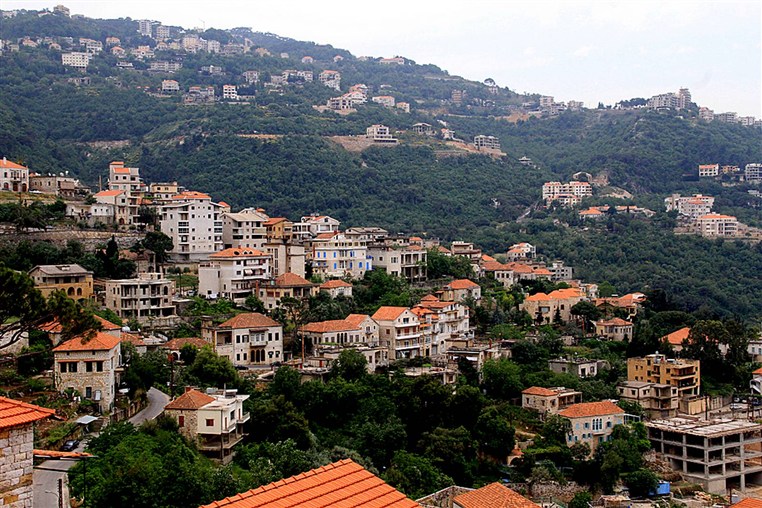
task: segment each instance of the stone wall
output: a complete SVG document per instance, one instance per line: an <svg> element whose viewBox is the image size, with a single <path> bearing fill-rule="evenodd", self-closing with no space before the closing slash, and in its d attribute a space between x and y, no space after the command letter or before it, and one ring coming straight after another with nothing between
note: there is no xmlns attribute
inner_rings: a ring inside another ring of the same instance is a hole
<svg viewBox="0 0 762 508"><path fill-rule="evenodd" d="M198 411L190 410L165 410L164 413L172 418L179 423L179 416L184 416L184 422L183 426L179 428L180 433L189 440L195 442L198 440Z"/></svg>
<svg viewBox="0 0 762 508"><path fill-rule="evenodd" d="M18 508L32 508L33 450L33 424L28 424L23 426L0 430L0 506Z"/></svg>

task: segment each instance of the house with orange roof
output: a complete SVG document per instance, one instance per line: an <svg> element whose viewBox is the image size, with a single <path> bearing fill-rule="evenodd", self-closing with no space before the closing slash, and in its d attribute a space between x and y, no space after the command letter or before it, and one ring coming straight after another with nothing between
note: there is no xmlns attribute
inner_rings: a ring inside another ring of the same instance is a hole
<svg viewBox="0 0 762 508"><path fill-rule="evenodd" d="M597 337L604 337L609 340L618 341L629 341L633 334L633 323L620 318L614 318L606 320L601 320L594 322Z"/></svg>
<svg viewBox="0 0 762 508"><path fill-rule="evenodd" d="M259 286L257 295L267 309L273 309L279 307L282 299L286 297L304 301L318 293L317 285L296 274L288 272L266 282Z"/></svg>
<svg viewBox="0 0 762 508"><path fill-rule="evenodd" d="M312 237L315 237L322 233L331 233L338 232L341 223L338 220L326 215L313 214L313 215L301 217L301 223L306 225Z"/></svg>
<svg viewBox="0 0 762 508"><path fill-rule="evenodd" d="M592 455L599 444L611 440L613 429L616 425L624 424L624 411L611 401L602 401L574 404L557 413L568 420L571 424L569 433L567 435L567 445L571 446L577 443L587 443L590 447Z"/></svg>
<svg viewBox="0 0 762 508"><path fill-rule="evenodd" d="M528 242L520 242L510 246L506 254L507 259L510 261L515 261L530 260L536 258L536 247Z"/></svg>
<svg viewBox="0 0 762 508"><path fill-rule="evenodd" d="M123 191L123 197L127 202L129 220L126 224L134 224L138 222L140 200L147 190L147 187L140 176L139 172L139 168L126 167L122 161L114 161L109 164L108 191Z"/></svg>
<svg viewBox="0 0 762 508"><path fill-rule="evenodd" d="M682 350L683 346L683 342L687 340L690 334L691 327L683 327L660 338L660 342L665 342L671 346L674 352L678 353Z"/></svg>
<svg viewBox="0 0 762 508"><path fill-rule="evenodd" d="M577 214L581 219L585 219L596 220L606 217L606 215L597 207L591 207L581 211Z"/></svg>
<svg viewBox="0 0 762 508"><path fill-rule="evenodd" d="M88 270L77 264L62 264L58 265L38 265L29 270L28 274L34 282L35 286L42 294L46 298L55 291L62 291L70 298L77 301L85 301L90 300L93 296L93 272Z"/></svg>
<svg viewBox="0 0 762 508"><path fill-rule="evenodd" d="M319 286L319 290L327 292L333 299L340 296L345 297L352 297L352 293L353 285L341 279L333 279L335 280L330 280L323 283Z"/></svg>
<svg viewBox="0 0 762 508"><path fill-rule="evenodd" d="M122 319L126 321L134 319L142 325L149 325L154 328L167 328L173 326L177 318L176 309L173 299L175 292L175 282L166 278L160 273L151 272L149 273L139 273L135 278L127 279L110 279L105 282L105 302L107 307L112 310Z"/></svg>
<svg viewBox="0 0 762 508"><path fill-rule="evenodd" d="M53 375L55 388L60 392L71 390L78 392L82 398L93 401L98 407L102 413L108 414L113 408L122 369L122 361L119 337L100 331L76 337L57 346L53 350L54 358Z"/></svg>
<svg viewBox="0 0 762 508"><path fill-rule="evenodd" d="M0 161L0 190L14 192L28 192L29 188L29 168L11 161L4 157Z"/></svg>
<svg viewBox="0 0 762 508"><path fill-rule="evenodd" d="M388 348L381 346L379 342L379 326L370 316L363 314L351 314L344 319L309 323L301 328L301 333L311 341L315 357L320 359L320 367L323 359L328 366L338 358L342 350L349 348L354 349L365 357L367 362L366 370L370 373L376 372L377 367L388 365Z"/></svg>
<svg viewBox="0 0 762 508"><path fill-rule="evenodd" d="M248 508L272 506L285 507L305 507L309 506L322 507L339 506L347 508L373 507L396 508L421 508L421 505L410 499L361 466L350 459L345 459L321 467L208 504L200 508Z"/></svg>
<svg viewBox="0 0 762 508"><path fill-rule="evenodd" d="M457 279L459 280L454 280L444 286L442 294L442 299L446 301L453 301L461 303L466 299L472 299L478 305L481 300L481 286L478 284L468 279Z"/></svg>
<svg viewBox="0 0 762 508"><path fill-rule="evenodd" d="M696 221L700 235L707 237L733 237L737 235L739 228L739 220L734 216L718 214L707 214L697 218Z"/></svg>
<svg viewBox="0 0 762 508"><path fill-rule="evenodd" d="M93 198L97 201L86 210L79 213L90 214L106 222L118 225L127 225L131 224L132 216L130 206L130 199L126 191L122 190L104 190L94 194Z"/></svg>
<svg viewBox="0 0 762 508"><path fill-rule="evenodd" d="M190 387L187 387L185 393L175 399L165 406L163 413L178 422L178 431L189 440L196 443L199 451L211 459L223 464L228 464L234 457L234 447L245 438L244 424L250 420L250 414L244 411L243 404L250 395L239 395L235 389L208 388L204 393Z"/></svg>
<svg viewBox="0 0 762 508"><path fill-rule="evenodd" d="M424 356L440 355L446 353L449 347L449 343L455 342L459 343L473 338L473 333L470 329L469 322L469 308L459 303L451 301L442 301L430 294L411 309L418 317L423 335Z"/></svg>
<svg viewBox="0 0 762 508"><path fill-rule="evenodd" d="M389 359L414 358L424 355L421 325L418 316L407 307L381 306L371 318L379 325L379 341L382 346L388 348Z"/></svg>
<svg viewBox="0 0 762 508"><path fill-rule="evenodd" d="M562 387L548 388L533 386L522 391L522 407L528 409L539 412L543 415L546 413L555 414L571 405L582 401L582 393L574 390Z"/></svg>
<svg viewBox="0 0 762 508"><path fill-rule="evenodd" d="M216 326L209 320L203 320L202 325L202 338L213 345L216 352L221 356L227 357L235 366L270 366L275 363L283 361L283 328L281 324L260 313L244 313L239 314Z"/></svg>
<svg viewBox="0 0 762 508"><path fill-rule="evenodd" d="M263 223L266 230L266 235L269 241L290 241L293 235L293 231L294 223L283 217L272 217Z"/></svg>
<svg viewBox="0 0 762 508"><path fill-rule="evenodd" d="M498 482L494 482L478 489L468 491L460 494L454 497L452 507L459 508L540 508L540 506L513 490Z"/></svg>
<svg viewBox="0 0 762 508"><path fill-rule="evenodd" d="M362 278L366 271L373 269L373 261L368 253L366 241L352 239L341 233L335 232L318 233L312 240L310 251L307 258L312 265L313 273L325 278L340 278L349 277L355 279Z"/></svg>
<svg viewBox="0 0 762 508"><path fill-rule="evenodd" d="M593 301L598 308L602 310L605 316L610 316L618 309L626 311L628 319L631 319L638 314L646 300L646 295L640 292L636 292L620 296L615 296L599 298L595 298Z"/></svg>
<svg viewBox="0 0 762 508"><path fill-rule="evenodd" d="M221 215L223 223L223 243L225 248L231 248L246 247L260 250L264 250L265 243L267 242L267 231L265 224L270 218L258 209L251 208L247 208L233 214L229 209ZM225 209L221 201L220 206Z"/></svg>
<svg viewBox="0 0 762 508"><path fill-rule="evenodd" d="M212 201L210 196L203 193L191 191L185 191L172 197L172 200L160 206L160 218L161 232L172 238L174 247L169 253L172 259L179 262L195 262L207 258L210 254L221 251L223 247L223 223L221 215L223 210L219 204Z"/></svg>
<svg viewBox="0 0 762 508"><path fill-rule="evenodd" d="M715 198L711 196L696 194L692 196L682 196L679 194L673 194L664 200L665 206L667 212L675 210L681 215L694 219L711 213Z"/></svg>
<svg viewBox="0 0 762 508"><path fill-rule="evenodd" d="M34 427L35 423L54 415L56 410L41 407L5 397L0 397L0 448L3 452L0 456L0 498L2 506L23 507L30 507L35 506L33 498L33 461Z"/></svg>
<svg viewBox="0 0 762 508"><path fill-rule="evenodd" d="M485 276L492 277L506 288L512 287L517 281L517 274L511 266L495 261L487 261L481 263L481 271ZM528 267L530 271L530 273L532 268ZM524 267L528 265L520 265Z"/></svg>
<svg viewBox="0 0 762 508"><path fill-rule="evenodd" d="M270 257L263 251L248 247L233 247L210 254L206 260L200 262L198 270L199 282L199 294L203 295L208 298L225 298L231 300L237 304L242 304L249 295L256 294L258 289L270 276Z"/></svg>
<svg viewBox="0 0 762 508"><path fill-rule="evenodd" d="M585 298L579 288L568 288L555 290L548 294L541 292L527 297L520 306L520 309L526 311L537 323L544 324L550 324L558 321L567 322L572 319L571 308Z"/></svg>

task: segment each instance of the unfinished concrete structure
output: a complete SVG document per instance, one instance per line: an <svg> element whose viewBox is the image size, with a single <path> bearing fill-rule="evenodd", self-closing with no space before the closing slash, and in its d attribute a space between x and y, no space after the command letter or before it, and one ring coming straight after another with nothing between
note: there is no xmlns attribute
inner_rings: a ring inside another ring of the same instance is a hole
<svg viewBox="0 0 762 508"><path fill-rule="evenodd" d="M762 424L741 420L726 419L706 421L684 418L665 419L646 423L650 438L656 451L661 453L670 463L672 467L687 479L701 484L705 490L712 493L723 494L731 487L745 492L746 484L759 484L762 479Z"/></svg>

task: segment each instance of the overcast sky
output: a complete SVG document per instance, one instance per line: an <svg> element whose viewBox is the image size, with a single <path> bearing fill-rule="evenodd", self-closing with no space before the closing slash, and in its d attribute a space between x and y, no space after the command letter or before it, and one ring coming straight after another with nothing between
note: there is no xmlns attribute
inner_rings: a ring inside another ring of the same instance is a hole
<svg viewBox="0 0 762 508"><path fill-rule="evenodd" d="M243 26L261 31L346 49L358 56L404 56L422 64L433 63L452 74L479 81L489 77L517 92L535 92L554 96L557 101L580 100L592 108L600 101L610 105L621 99L650 96L689 87L694 101L717 112L734 111L740 115L762 117L762 0L639 0L635 1L521 0L386 0L382 2L322 0L229 0L225 1L167 0L88 0L60 1L74 13L96 18L150 19L184 27L229 28ZM33 9L52 8L56 1L2 0L1 9Z"/></svg>

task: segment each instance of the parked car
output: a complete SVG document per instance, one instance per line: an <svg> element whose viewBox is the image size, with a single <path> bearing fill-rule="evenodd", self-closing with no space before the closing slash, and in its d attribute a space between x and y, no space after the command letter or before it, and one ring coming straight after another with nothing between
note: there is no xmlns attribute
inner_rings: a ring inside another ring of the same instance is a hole
<svg viewBox="0 0 762 508"><path fill-rule="evenodd" d="M67 440L63 445L61 448L61 451L65 451L69 452L75 450L79 444L79 440Z"/></svg>

